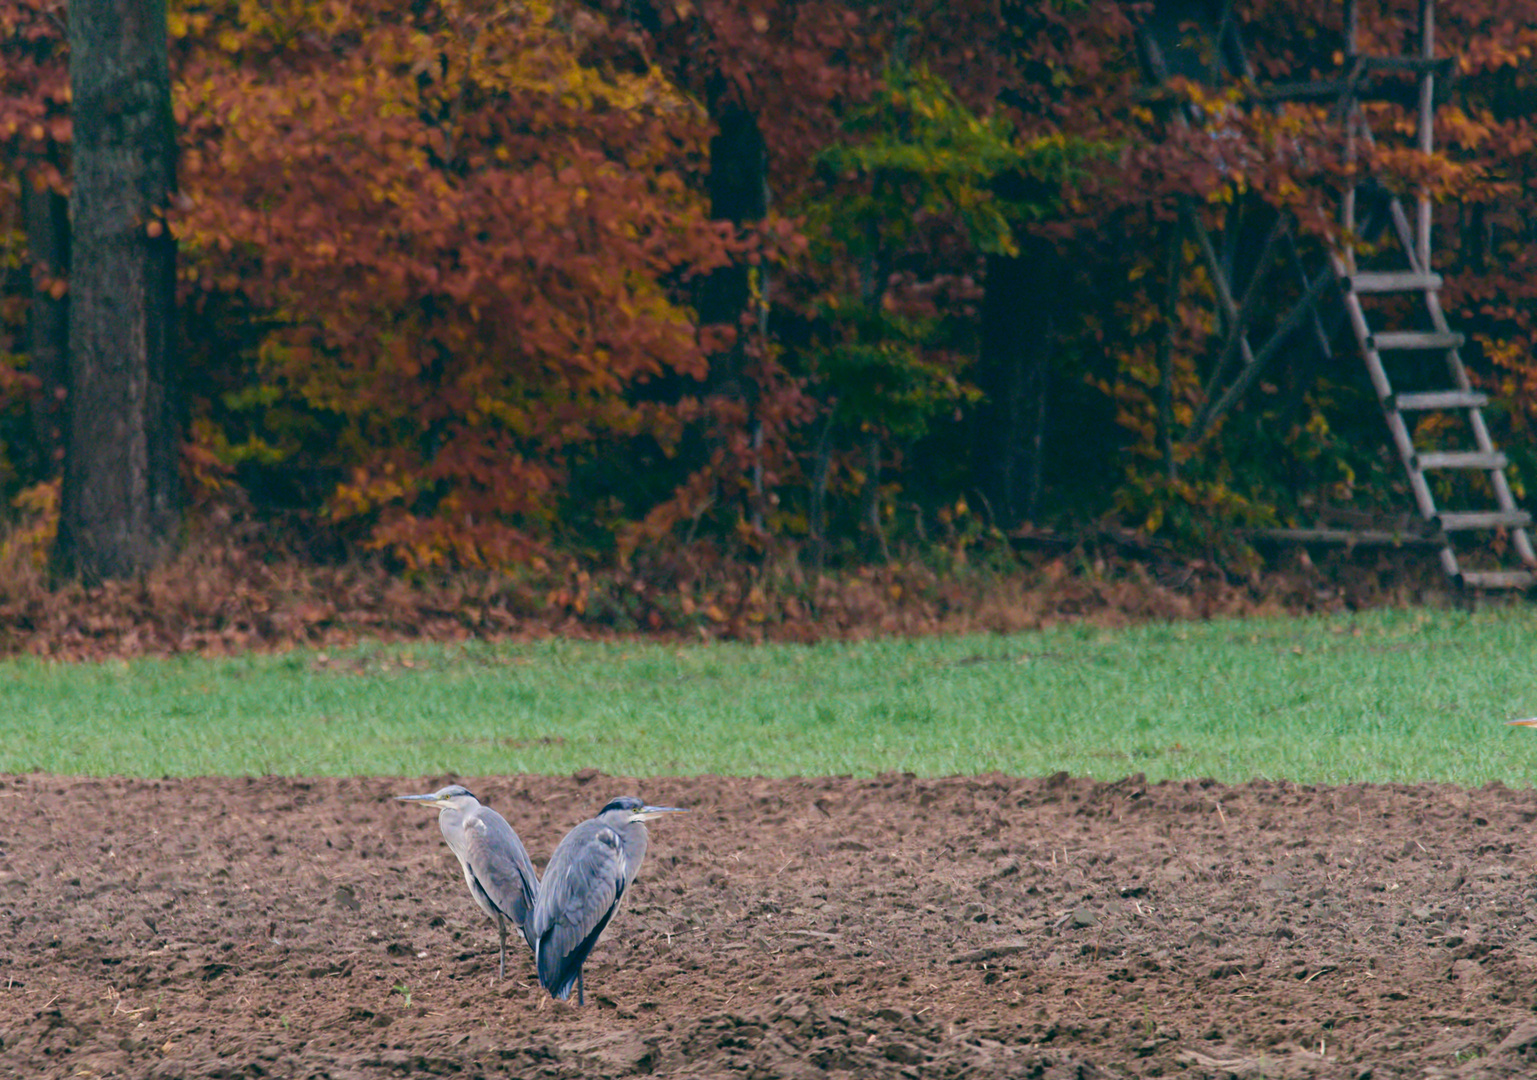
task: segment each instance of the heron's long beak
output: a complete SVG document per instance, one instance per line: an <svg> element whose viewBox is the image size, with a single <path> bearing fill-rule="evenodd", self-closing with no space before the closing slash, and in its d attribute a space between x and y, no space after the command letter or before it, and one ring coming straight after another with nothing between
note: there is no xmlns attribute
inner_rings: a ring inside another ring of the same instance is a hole
<svg viewBox="0 0 1537 1080"><path fill-rule="evenodd" d="M1507 722L1509 725L1531 727L1537 727L1537 717L1532 718L1518 719Z"/></svg>
<svg viewBox="0 0 1537 1080"><path fill-rule="evenodd" d="M435 793L421 794L395 796L396 801L408 801L433 803L437 801Z"/></svg>
<svg viewBox="0 0 1537 1080"><path fill-rule="evenodd" d="M683 808L656 806L644 806L630 815L629 821L646 821L668 813L681 812L692 812L687 808Z"/></svg>

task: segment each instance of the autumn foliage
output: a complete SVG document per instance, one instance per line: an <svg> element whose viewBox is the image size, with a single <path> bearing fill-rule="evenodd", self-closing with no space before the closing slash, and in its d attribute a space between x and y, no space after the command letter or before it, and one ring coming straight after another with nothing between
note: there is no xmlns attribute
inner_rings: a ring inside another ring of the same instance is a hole
<svg viewBox="0 0 1537 1080"><path fill-rule="evenodd" d="M678 402L646 401L639 388L664 379L697 383L705 374L704 356L683 298L688 279L727 258L727 236L709 223L687 179L707 130L701 110L656 73L586 60L602 22L586 12L445 5L244 5L235 13L188 12L183 114L189 206L179 221L197 300L237 296L272 322L253 348L253 379L199 416L195 431L215 462L263 461L279 467L310 457L336 476L322 503L331 522L367 521L369 540L416 564L498 565L529 557L551 535L572 467L643 437L669 453L679 438Z"/></svg>
<svg viewBox="0 0 1537 1080"><path fill-rule="evenodd" d="M894 4L804 0L488 3L483 0L176 0L170 15L182 156L180 201L169 224L180 241L188 419L185 477L199 514L236 512L300 528L312 554L375 550L403 568L545 566L558 557L612 563L688 547L726 556L805 550L822 559L888 558L892 547L1021 525L992 510L975 418L999 415L989 372L1025 360L987 355L982 310L1007 308L1002 269L1050 258L1051 326L1022 330L1046 342L1019 439L1035 441L1035 521L1055 525L1115 515L1145 531L1213 542L1226 525L1291 520L1322 501L1392 507L1397 480L1358 363L1293 351L1199 444L1176 443L1211 396L1219 325L1196 251L1169 241L1184 215L1243 246L1246 222L1289 214L1301 256L1314 264L1338 237L1337 196L1355 169L1393 191L1431 190L1437 201L1436 261L1478 377L1496 394L1518 486L1535 481L1537 255L1537 93L1528 76L1537 39L1537 0L1439 0L1438 54L1455 57L1430 158L1413 150L1412 111L1397 103L1372 105L1379 141L1350 166L1328 103L1252 107L1249 84L1175 76L1154 93L1137 33L1164 5L1075 0ZM29 448L39 437L30 403L55 392L29 363L29 311L66 284L35 269L23 190L67 185L69 125L59 2L0 0L0 396L1 483L20 508L47 508L54 466ZM1253 0L1235 5L1257 81L1331 77L1342 66L1339 5L1329 0ZM1412 52L1417 0L1362 1L1361 52ZM722 208L731 179L768 197L750 220Z"/></svg>

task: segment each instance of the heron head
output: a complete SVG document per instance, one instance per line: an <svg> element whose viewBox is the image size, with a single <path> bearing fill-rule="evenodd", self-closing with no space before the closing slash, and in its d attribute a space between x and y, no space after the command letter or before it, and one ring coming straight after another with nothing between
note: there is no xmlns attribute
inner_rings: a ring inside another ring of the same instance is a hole
<svg viewBox="0 0 1537 1080"><path fill-rule="evenodd" d="M461 785L453 784L442 788L434 793L398 796L394 798L400 801L409 801L421 803L440 809L449 809L463 806L465 801L478 802L475 796L466 788Z"/></svg>
<svg viewBox="0 0 1537 1080"><path fill-rule="evenodd" d="M625 812L627 822L644 821L669 813L678 812L689 812L687 808L682 808L646 805L640 798L626 795L612 800L601 809L600 815L615 811Z"/></svg>

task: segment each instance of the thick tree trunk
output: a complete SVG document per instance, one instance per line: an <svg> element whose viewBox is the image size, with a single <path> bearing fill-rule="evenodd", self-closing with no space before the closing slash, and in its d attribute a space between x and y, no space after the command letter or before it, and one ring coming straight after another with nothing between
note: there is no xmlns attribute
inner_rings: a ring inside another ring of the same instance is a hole
<svg viewBox="0 0 1537 1080"><path fill-rule="evenodd" d="M169 551L177 525L177 414L173 384L174 244L158 216L174 187L175 147L168 67L165 0L72 0L69 16L70 70L73 107L72 255L67 443L61 518L55 561L59 569L92 579L133 575L159 562Z"/></svg>
<svg viewBox="0 0 1537 1080"><path fill-rule="evenodd" d="M25 177L22 183L21 210L35 286L28 309L27 342L29 369L42 384L31 409L35 460L29 463L29 473L36 478L53 478L62 469L64 446L64 402L67 394L68 294L56 295L60 286L67 282L69 271L69 228L67 199L49 187L40 188Z"/></svg>
<svg viewBox="0 0 1537 1080"><path fill-rule="evenodd" d="M1022 237L1019 257L989 257L982 310L981 345L976 381L986 397L974 429L977 441L974 450L979 483L1002 529L1014 529L1035 515L1038 502L1055 307L1059 303L1063 269L1053 245L1028 236Z"/></svg>

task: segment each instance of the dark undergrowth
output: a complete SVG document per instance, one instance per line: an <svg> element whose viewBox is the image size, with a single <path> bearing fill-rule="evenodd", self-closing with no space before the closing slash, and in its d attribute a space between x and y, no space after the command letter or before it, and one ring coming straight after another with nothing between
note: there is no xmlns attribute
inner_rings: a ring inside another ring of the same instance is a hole
<svg viewBox="0 0 1537 1080"><path fill-rule="evenodd" d="M0 574L0 655L33 654L69 659L339 645L366 638L386 641L639 636L677 640L811 641L889 635L1021 631L1077 620L1111 627L1146 621L1326 612L1373 607L1463 603L1424 553L1385 549L1307 553L1296 547L1264 553L1243 569L1185 555L1125 531L1099 528L1076 535L1045 535L923 549L879 566L816 570L792 552L773 559L731 560L712 555L641 558L622 568L590 569L573 562L508 573L401 574L381 559L358 559L322 564L247 536L205 534L190 540L171 563L141 579L100 584L51 583L23 543L6 544Z"/></svg>

